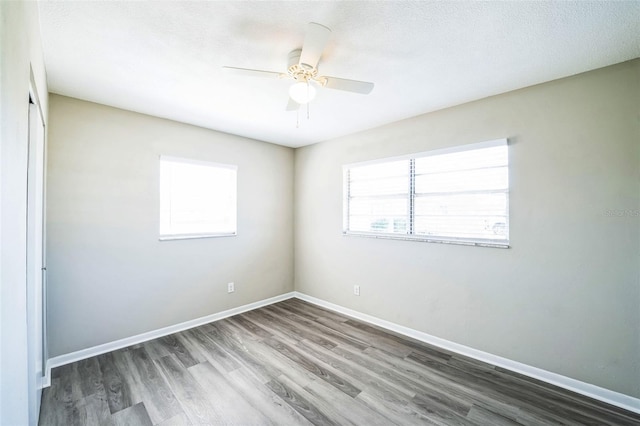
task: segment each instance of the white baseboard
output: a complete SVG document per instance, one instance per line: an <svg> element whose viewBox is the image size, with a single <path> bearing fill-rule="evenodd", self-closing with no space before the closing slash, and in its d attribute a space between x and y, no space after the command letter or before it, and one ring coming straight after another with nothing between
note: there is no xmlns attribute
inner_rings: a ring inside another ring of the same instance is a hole
<svg viewBox="0 0 640 426"><path fill-rule="evenodd" d="M51 358L47 360L47 366L45 375L42 381L42 387L48 387L51 383L51 370L57 367L123 348L182 331L225 318L272 304L294 297L294 292L287 293L241 306L174 325L155 330L107 343Z"/></svg>
<svg viewBox="0 0 640 426"><path fill-rule="evenodd" d="M557 386L595 399L640 414L640 399L558 374L475 349L443 339L403 326L335 304L298 292L294 292L294 297L328 309L380 327L411 338L484 362L537 379Z"/></svg>

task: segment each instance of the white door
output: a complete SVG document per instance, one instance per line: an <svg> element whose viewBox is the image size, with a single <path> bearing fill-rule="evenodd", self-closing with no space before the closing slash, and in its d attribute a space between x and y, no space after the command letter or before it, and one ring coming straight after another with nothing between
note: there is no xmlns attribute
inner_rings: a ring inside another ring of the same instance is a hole
<svg viewBox="0 0 640 426"><path fill-rule="evenodd" d="M46 270L44 263L44 224L45 164L45 137L43 120L39 106L33 103L29 103L29 134L27 192L27 333L28 357L29 425L37 425L40 407L45 354L44 343L44 283Z"/></svg>

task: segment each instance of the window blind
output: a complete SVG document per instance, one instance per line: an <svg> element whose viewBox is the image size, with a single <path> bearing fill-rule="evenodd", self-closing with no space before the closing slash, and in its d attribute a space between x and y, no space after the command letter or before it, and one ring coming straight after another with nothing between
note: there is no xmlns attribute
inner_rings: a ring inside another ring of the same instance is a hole
<svg viewBox="0 0 640 426"><path fill-rule="evenodd" d="M344 166L344 233L358 235L483 245L508 246L509 240L508 215L508 145L505 139L441 150L414 154L410 156Z"/></svg>

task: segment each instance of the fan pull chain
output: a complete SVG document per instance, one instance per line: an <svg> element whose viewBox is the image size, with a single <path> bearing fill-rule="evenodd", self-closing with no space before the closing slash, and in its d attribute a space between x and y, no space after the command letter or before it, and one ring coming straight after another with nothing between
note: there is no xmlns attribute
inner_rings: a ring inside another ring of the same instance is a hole
<svg viewBox="0 0 640 426"><path fill-rule="evenodd" d="M310 107L309 108L310 101L309 103L310 93L309 95L310 88L310 84L308 78L306 82L307 84L307 100L306 107L307 113L307 120L311 119L310 118L309 109Z"/></svg>
<svg viewBox="0 0 640 426"><path fill-rule="evenodd" d="M296 110L296 128L300 128L300 111L303 105L299 104ZM310 118L310 105L309 107L310 102L308 100L306 103L306 112L307 120L311 119ZM307 100L309 97L310 85L309 80L306 81L307 87Z"/></svg>

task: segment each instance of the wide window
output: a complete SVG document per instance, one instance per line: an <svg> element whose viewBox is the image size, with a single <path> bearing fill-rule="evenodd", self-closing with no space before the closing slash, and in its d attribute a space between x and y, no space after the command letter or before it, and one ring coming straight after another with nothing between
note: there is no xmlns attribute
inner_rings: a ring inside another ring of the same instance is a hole
<svg viewBox="0 0 640 426"><path fill-rule="evenodd" d="M448 149L426 152L408 156L354 164L344 166L344 234L355 235L505 247L509 245L508 196L509 192L507 139L502 139Z"/></svg>
<svg viewBox="0 0 640 426"><path fill-rule="evenodd" d="M160 156L160 239L192 238L235 235L237 231L237 166L213 163L165 156Z"/></svg>

